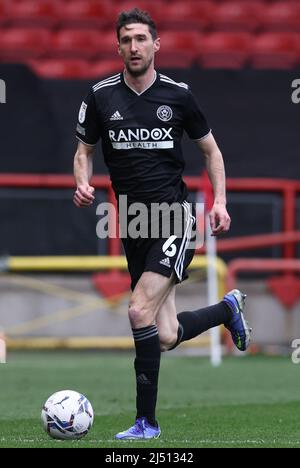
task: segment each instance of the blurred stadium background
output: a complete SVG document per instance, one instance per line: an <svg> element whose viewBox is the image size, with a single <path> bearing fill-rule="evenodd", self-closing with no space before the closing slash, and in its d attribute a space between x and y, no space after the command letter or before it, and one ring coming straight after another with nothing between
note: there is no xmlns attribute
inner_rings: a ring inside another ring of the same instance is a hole
<svg viewBox="0 0 300 468"><path fill-rule="evenodd" d="M128 287L129 281L119 240L97 240L96 233L97 218L95 209L79 210L72 205L73 190L72 163L76 145L74 133L80 103L92 84L119 71L122 65L116 53L115 20L118 13L136 6L151 12L158 25L161 39L161 50L157 56L157 68L176 80L189 83L207 116L224 156L226 166L229 210L233 221L230 234L217 241L217 264L219 294L236 285L248 293L247 316L255 331L249 353L292 354L291 342L300 337L300 263L299 256L300 222L299 105L292 102L292 83L300 77L300 2L293 0L176 0L126 1L118 0L0 0L0 79L6 83L6 103L0 103L0 135L1 147L0 170L0 327L5 336L9 353L17 349L133 349L127 317ZM206 259L202 248L193 266L189 282L181 286L178 293L178 310L187 310L207 304ZM195 198L207 191L207 181L202 160L192 142L185 139L186 180ZM97 202L114 200L100 148L95 164L94 184L97 188ZM182 346L177 354L209 354L209 336L204 336L187 346ZM222 332L223 353L233 353L226 334Z"/></svg>

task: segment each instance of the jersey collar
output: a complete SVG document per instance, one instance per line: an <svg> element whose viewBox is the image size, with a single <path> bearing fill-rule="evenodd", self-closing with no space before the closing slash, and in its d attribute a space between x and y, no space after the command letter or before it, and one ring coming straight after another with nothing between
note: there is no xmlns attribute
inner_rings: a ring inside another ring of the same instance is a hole
<svg viewBox="0 0 300 468"><path fill-rule="evenodd" d="M125 85L138 96L140 96L146 92L147 90L151 88L156 81L157 79L157 73L155 69L154 71L154 77L152 81L147 88L146 88L140 93L138 93L135 89L130 86L126 80L125 73L124 71L122 74L123 80Z"/></svg>

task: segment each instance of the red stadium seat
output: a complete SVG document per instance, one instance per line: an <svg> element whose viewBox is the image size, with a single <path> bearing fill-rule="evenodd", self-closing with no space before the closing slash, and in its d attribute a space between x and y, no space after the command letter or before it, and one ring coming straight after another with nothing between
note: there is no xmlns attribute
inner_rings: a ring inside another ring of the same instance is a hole
<svg viewBox="0 0 300 468"><path fill-rule="evenodd" d="M13 29L1 30L0 33L0 41L1 45L0 52L0 60L17 61L22 62L29 58L35 58L44 56L47 52L50 44L51 33L44 29Z"/></svg>
<svg viewBox="0 0 300 468"><path fill-rule="evenodd" d="M118 2L116 2L113 7L112 11L111 20L114 23L121 11L128 11L136 7L137 7L150 13L150 14L158 25L160 24L161 10L164 4L164 1L158 0L142 0L138 1L132 0L127 0Z"/></svg>
<svg viewBox="0 0 300 468"><path fill-rule="evenodd" d="M299 2L286 2L282 1L269 5L266 9L263 19L263 28L267 31L296 32L300 32L300 6Z"/></svg>
<svg viewBox="0 0 300 468"><path fill-rule="evenodd" d="M0 27L5 26L8 22L9 18L8 17L8 5L6 0L0 0Z"/></svg>
<svg viewBox="0 0 300 468"><path fill-rule="evenodd" d="M64 29L53 34L52 38L50 56L57 58L83 58L88 59L95 56L97 49L102 40L102 33L95 30Z"/></svg>
<svg viewBox="0 0 300 468"><path fill-rule="evenodd" d="M123 63L121 59L116 59L114 60L103 60L91 63L88 69L88 77L92 79L104 78L107 76L109 76L123 71L124 67Z"/></svg>
<svg viewBox="0 0 300 468"><path fill-rule="evenodd" d="M198 31L162 31L160 35L161 41L161 47L156 56L156 64L160 67L187 67L192 65L196 60L202 36Z"/></svg>
<svg viewBox="0 0 300 468"><path fill-rule="evenodd" d="M60 79L75 79L73 78L83 79L87 78L89 67L89 62L82 60L60 60L50 59L48 60L33 61L29 63L29 64L36 74L42 77L51 79L55 78Z"/></svg>
<svg viewBox="0 0 300 468"><path fill-rule="evenodd" d="M251 57L251 63L253 67L263 69L293 69L299 62L300 41L298 33L265 33L259 35L253 39L251 46L250 59Z"/></svg>
<svg viewBox="0 0 300 468"><path fill-rule="evenodd" d="M213 19L213 24L212 26L215 31L238 32L251 32L257 30L260 26L262 16L265 8L263 2L255 0L241 1L234 0L219 4L215 9Z"/></svg>
<svg viewBox="0 0 300 468"><path fill-rule="evenodd" d="M213 18L215 9L215 3L208 0L204 0L200 2L188 2L175 0L176 1L164 4L160 11L160 23L161 27L169 29L184 29L189 30L193 29L199 31L207 30L209 28Z"/></svg>
<svg viewBox="0 0 300 468"><path fill-rule="evenodd" d="M195 60L192 60L188 57L183 54L177 54L179 55L173 54L169 55L165 54L165 55L160 53L156 55L156 60L155 62L156 68L160 69L165 68L181 68L185 69L191 67L195 62Z"/></svg>
<svg viewBox="0 0 300 468"><path fill-rule="evenodd" d="M112 17L111 19L112 8L110 0L74 0L69 2L60 2L59 13L59 17L61 24L65 27L77 27L81 28L86 27L91 28L89 27L101 28L111 24Z"/></svg>
<svg viewBox="0 0 300 468"><path fill-rule="evenodd" d="M113 30L107 30L109 31L102 32L101 35L101 39L98 43L96 48L95 49L96 55L95 57L100 60L101 59L110 59L108 60L114 59L118 57L118 42L116 32Z"/></svg>
<svg viewBox="0 0 300 468"><path fill-rule="evenodd" d="M252 37L250 33L227 33L215 32L217 33L212 33L206 36L202 39L201 49L199 49L199 64L205 68L215 68L238 69L242 68L246 65L249 58L250 45Z"/></svg>
<svg viewBox="0 0 300 468"><path fill-rule="evenodd" d="M9 17L11 24L15 27L51 27L55 26L58 20L58 5L56 2L49 0L43 0L39 1L31 0L21 0L19 1L13 1L9 3Z"/></svg>

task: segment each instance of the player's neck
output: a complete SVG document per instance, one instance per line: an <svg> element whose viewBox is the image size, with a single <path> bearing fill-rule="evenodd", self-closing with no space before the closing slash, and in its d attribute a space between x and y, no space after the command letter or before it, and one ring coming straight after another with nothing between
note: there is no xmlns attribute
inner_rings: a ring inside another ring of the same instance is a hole
<svg viewBox="0 0 300 468"><path fill-rule="evenodd" d="M140 94L142 93L152 85L156 79L157 74L154 68L150 68L144 75L137 77L133 76L125 69L124 73L124 77L125 83L137 93Z"/></svg>

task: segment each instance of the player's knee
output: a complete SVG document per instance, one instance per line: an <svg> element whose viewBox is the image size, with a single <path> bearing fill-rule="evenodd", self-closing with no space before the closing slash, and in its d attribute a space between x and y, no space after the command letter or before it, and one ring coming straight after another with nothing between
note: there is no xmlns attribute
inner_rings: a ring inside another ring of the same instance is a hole
<svg viewBox="0 0 300 468"><path fill-rule="evenodd" d="M152 324L153 322L153 318L151 312L147 308L134 303L129 304L128 314L129 318L132 328L140 328L148 326Z"/></svg>
<svg viewBox="0 0 300 468"><path fill-rule="evenodd" d="M173 347L177 340L177 333L175 332L167 332L169 333L162 332L164 333L159 333L160 344L160 348L162 352L168 351L169 350Z"/></svg>

